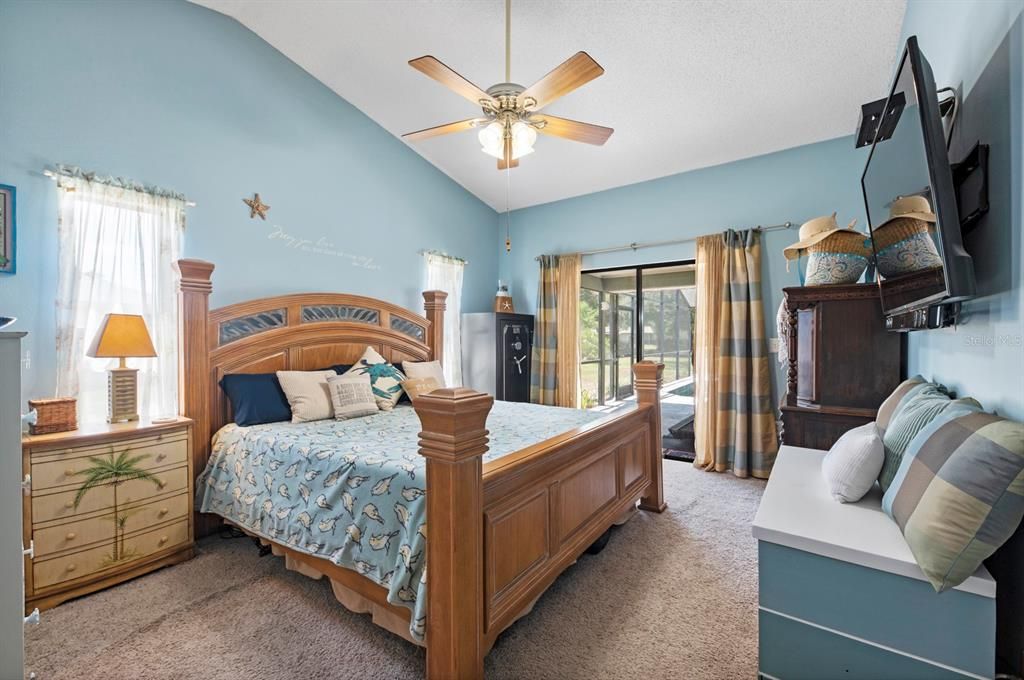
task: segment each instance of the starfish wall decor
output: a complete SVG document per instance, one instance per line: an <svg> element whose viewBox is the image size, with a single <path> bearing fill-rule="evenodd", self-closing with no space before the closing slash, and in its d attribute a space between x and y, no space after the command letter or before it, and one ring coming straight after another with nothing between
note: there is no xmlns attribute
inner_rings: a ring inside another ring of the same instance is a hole
<svg viewBox="0 0 1024 680"><path fill-rule="evenodd" d="M250 218L254 218L258 215L261 219L266 220L266 214L270 207L262 202L258 193L255 192L252 199L242 199L245 204L250 208Z"/></svg>

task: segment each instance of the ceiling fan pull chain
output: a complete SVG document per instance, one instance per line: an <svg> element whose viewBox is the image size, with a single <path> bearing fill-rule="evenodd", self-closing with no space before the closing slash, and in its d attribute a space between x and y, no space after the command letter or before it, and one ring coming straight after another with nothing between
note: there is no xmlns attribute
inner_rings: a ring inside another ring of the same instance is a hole
<svg viewBox="0 0 1024 680"><path fill-rule="evenodd" d="M511 253L510 228L510 176L511 166L507 166L506 169L506 244L506 252Z"/></svg>

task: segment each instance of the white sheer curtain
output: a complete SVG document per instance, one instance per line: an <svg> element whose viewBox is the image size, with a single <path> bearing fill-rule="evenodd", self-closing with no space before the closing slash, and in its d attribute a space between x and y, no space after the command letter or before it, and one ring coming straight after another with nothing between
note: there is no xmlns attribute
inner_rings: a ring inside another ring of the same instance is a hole
<svg viewBox="0 0 1024 680"><path fill-rule="evenodd" d="M139 368L139 413L143 418L172 415L177 412L178 322L175 263L180 256L185 204L181 197L168 197L79 177L61 177L59 196L59 274L57 308L57 396L77 396L80 422L101 421L106 417L107 389L106 369L118 360L86 358L85 353L106 313L142 314L149 331L158 357L128 360L129 366Z"/></svg>
<svg viewBox="0 0 1024 680"><path fill-rule="evenodd" d="M462 386L461 343L461 297L465 260L437 253L425 253L427 263L426 290L441 290L447 293L444 329L443 366L446 386L451 387Z"/></svg>

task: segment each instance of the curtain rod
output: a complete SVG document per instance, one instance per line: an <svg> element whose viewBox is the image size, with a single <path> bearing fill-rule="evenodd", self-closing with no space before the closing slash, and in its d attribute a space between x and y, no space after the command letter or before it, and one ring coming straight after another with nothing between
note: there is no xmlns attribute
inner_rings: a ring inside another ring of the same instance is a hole
<svg viewBox="0 0 1024 680"><path fill-rule="evenodd" d="M425 249L418 252L422 255L432 255L448 259L452 261L459 262L465 265L468 265L468 261L463 258L451 255L441 251Z"/></svg>
<svg viewBox="0 0 1024 680"><path fill-rule="evenodd" d="M561 253L555 255L572 254L577 254L585 256L631 250L635 251L639 249L681 244L695 241L697 237L688 237L690 238L641 243L635 242L625 245L579 252L575 253ZM755 229L762 232L790 229L794 224L788 221L787 222L775 225L764 227L758 225ZM533 258L539 261L540 256Z"/></svg>
<svg viewBox="0 0 1024 680"><path fill-rule="evenodd" d="M66 174L47 169L42 170L43 175L57 182L62 177L67 177L71 178L75 175ZM196 202L184 199L185 207L196 207ZM142 189L143 193L154 193L152 192L148 192Z"/></svg>

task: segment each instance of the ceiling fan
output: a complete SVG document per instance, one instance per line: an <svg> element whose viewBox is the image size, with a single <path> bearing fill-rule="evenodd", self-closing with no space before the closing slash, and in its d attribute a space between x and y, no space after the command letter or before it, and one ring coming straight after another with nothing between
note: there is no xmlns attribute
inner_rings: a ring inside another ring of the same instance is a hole
<svg viewBox="0 0 1024 680"><path fill-rule="evenodd" d="M538 113L542 108L603 74L605 70L584 51L578 52L528 88L510 81L510 28L511 0L506 0L506 31L505 82L492 85L485 92L434 57L427 55L408 61L409 65L482 108L482 116L429 128L402 135L404 139L412 141L478 128L478 138L484 152L497 158L499 170L517 167L519 158L532 152L538 131L545 134L595 145L603 145L614 131L610 128Z"/></svg>

